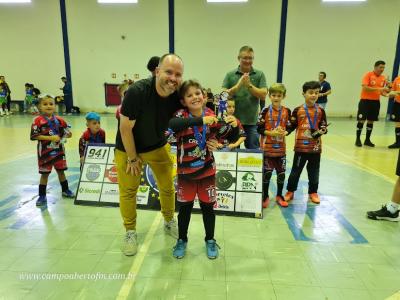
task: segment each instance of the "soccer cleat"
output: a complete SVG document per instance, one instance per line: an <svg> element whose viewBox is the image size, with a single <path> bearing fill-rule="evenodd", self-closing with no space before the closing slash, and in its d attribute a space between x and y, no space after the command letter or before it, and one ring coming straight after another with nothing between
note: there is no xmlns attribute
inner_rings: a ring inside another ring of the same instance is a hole
<svg viewBox="0 0 400 300"><path fill-rule="evenodd" d="M44 196L39 196L38 200L36 202L36 206L40 207L41 206L46 206L47 204L47 198L44 194Z"/></svg>
<svg viewBox="0 0 400 300"><path fill-rule="evenodd" d="M269 197L266 197L262 202L262 206L263 208L267 208L269 205L269 200L270 202Z"/></svg>
<svg viewBox="0 0 400 300"><path fill-rule="evenodd" d="M164 221L164 232L175 238L178 238L178 227L177 223L175 219L172 219L172 220L168 222Z"/></svg>
<svg viewBox="0 0 400 300"><path fill-rule="evenodd" d="M218 248L220 248L214 239L210 240L207 240L206 243L206 247L207 257L210 259L215 259L217 258L219 253L218 252Z"/></svg>
<svg viewBox="0 0 400 300"><path fill-rule="evenodd" d="M75 195L72 191L68 189L68 190L62 192L62 196L65 197L70 198L74 198L75 196Z"/></svg>
<svg viewBox="0 0 400 300"><path fill-rule="evenodd" d="M375 147L375 143L374 145L370 140L365 140L364 143L365 146L374 147Z"/></svg>
<svg viewBox="0 0 400 300"><path fill-rule="evenodd" d="M374 211L369 211L367 212L367 216L369 219L378 220L386 220L390 221L397 222L400 220L399 217L399 210L396 211L396 213L391 213L387 208L385 204L380 210Z"/></svg>
<svg viewBox="0 0 400 300"><path fill-rule="evenodd" d="M287 202L293 200L294 196L294 192L288 191L287 191L284 197L284 200Z"/></svg>
<svg viewBox="0 0 400 300"><path fill-rule="evenodd" d="M173 256L178 259L180 259L184 257L186 252L187 242L183 241L182 239L178 239L176 244L173 248Z"/></svg>
<svg viewBox="0 0 400 300"><path fill-rule="evenodd" d="M400 148L400 144L399 143L395 143L393 144L388 146L389 149L396 149Z"/></svg>
<svg viewBox="0 0 400 300"><path fill-rule="evenodd" d="M137 252L138 245L137 240L137 236L136 231L132 230L128 230L125 235L123 244L123 248L122 250L125 256L132 256L136 254Z"/></svg>
<svg viewBox="0 0 400 300"><path fill-rule="evenodd" d="M357 137L355 144L355 146L360 147L362 147L362 143L360 139L358 138Z"/></svg>
<svg viewBox="0 0 400 300"><path fill-rule="evenodd" d="M309 200L312 202L316 204L320 204L320 198L318 194L316 193L312 193L310 194L309 195Z"/></svg>
<svg viewBox="0 0 400 300"><path fill-rule="evenodd" d="M276 201L279 206L284 207L288 207L288 202L284 200L284 198L282 196L278 195L276 197Z"/></svg>

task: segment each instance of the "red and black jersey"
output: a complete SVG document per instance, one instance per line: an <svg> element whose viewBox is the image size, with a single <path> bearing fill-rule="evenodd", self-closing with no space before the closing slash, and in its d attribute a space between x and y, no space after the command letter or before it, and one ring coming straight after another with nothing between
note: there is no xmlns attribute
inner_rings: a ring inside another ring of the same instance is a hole
<svg viewBox="0 0 400 300"><path fill-rule="evenodd" d="M222 125L219 131L223 133L218 135L218 139L219 143L224 145L225 146L234 143L241 137L246 137L246 134L241 123L239 119L236 118L237 123L237 127L233 127L229 125Z"/></svg>
<svg viewBox="0 0 400 300"><path fill-rule="evenodd" d="M177 171L178 175L191 180L204 178L215 175L215 166L213 154L208 149L205 144L203 150L195 135L195 131L198 131L198 138L201 142L201 137L203 133L203 125L198 126L192 126L174 133L177 141ZM225 131L231 130L231 126L224 124L219 123L206 126L206 140L214 138L218 140L218 136L225 134ZM190 118L190 112L186 109L179 109L174 116L176 118ZM215 116L214 112L207 108L204 109L204 116ZM219 131L224 127L226 128L222 131Z"/></svg>
<svg viewBox="0 0 400 300"><path fill-rule="evenodd" d="M295 141L295 146L294 148L295 152L310 153L321 153L322 147L321 137L313 138L312 135L314 131L319 129L326 128L327 124L326 115L324 109L317 104L311 107L309 107L304 104L295 108L291 116L291 123L292 129L296 128Z"/></svg>
<svg viewBox="0 0 400 300"><path fill-rule="evenodd" d="M31 126L31 130L30 139L35 140L39 135L48 136L57 135L61 138L64 136L66 128L68 127L67 123L61 117L53 115L51 118L41 115L34 119ZM50 141L42 140L38 140L37 150L38 158L42 163L46 163L53 160L56 160L65 155L64 147L62 143L55 143Z"/></svg>
<svg viewBox="0 0 400 300"><path fill-rule="evenodd" d="M89 143L105 143L105 132L104 130L100 128L98 132L96 134L92 134L89 128L87 128L87 130L83 132L83 133L79 140L79 153L80 157L84 156L84 154L86 147Z"/></svg>
<svg viewBox="0 0 400 300"><path fill-rule="evenodd" d="M270 106L264 107L262 111L260 112L257 124L257 129L261 136L260 145L264 152L266 157L281 157L286 155L286 146L285 137L277 137L273 136L265 135L265 130L271 131L280 126L284 130L288 130L291 126L290 120L291 112L287 107L281 106L280 111Z"/></svg>

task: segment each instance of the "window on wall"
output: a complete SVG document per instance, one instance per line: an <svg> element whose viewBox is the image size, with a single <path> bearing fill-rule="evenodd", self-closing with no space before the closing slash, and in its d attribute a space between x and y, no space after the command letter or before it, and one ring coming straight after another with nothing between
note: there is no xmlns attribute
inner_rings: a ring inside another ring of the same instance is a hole
<svg viewBox="0 0 400 300"><path fill-rule="evenodd" d="M248 2L248 0L207 0L208 3L231 3L244 2Z"/></svg>
<svg viewBox="0 0 400 300"><path fill-rule="evenodd" d="M0 0L0 4L3 3L13 4L14 3L31 3L31 0Z"/></svg>
<svg viewBox="0 0 400 300"><path fill-rule="evenodd" d="M115 4L134 3L138 3L138 0L97 0L98 3Z"/></svg>

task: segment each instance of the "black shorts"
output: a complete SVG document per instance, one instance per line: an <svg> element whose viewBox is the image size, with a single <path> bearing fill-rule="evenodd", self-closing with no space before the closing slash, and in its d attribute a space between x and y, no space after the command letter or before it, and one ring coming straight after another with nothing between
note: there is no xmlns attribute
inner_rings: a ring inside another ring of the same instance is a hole
<svg viewBox="0 0 400 300"><path fill-rule="evenodd" d="M359 121L363 120L374 121L378 121L379 114L380 108L380 101L375 100L371 100L361 99L358 106L357 119Z"/></svg>
<svg viewBox="0 0 400 300"><path fill-rule="evenodd" d="M400 122L400 103L395 101L393 104L392 112L390 117L391 121L398 122Z"/></svg>
<svg viewBox="0 0 400 300"><path fill-rule="evenodd" d="M396 175L399 176L400 176L400 151L399 149L399 153L397 162Z"/></svg>

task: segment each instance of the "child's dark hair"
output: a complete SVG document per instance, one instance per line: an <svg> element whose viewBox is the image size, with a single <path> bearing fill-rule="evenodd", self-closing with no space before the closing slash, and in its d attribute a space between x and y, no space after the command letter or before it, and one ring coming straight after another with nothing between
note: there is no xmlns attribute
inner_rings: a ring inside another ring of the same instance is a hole
<svg viewBox="0 0 400 300"><path fill-rule="evenodd" d="M305 82L303 85L302 90L303 88L303 93L306 93L307 90L321 89L319 88L321 87L319 82L317 81L308 81L310 82Z"/></svg>
<svg viewBox="0 0 400 300"><path fill-rule="evenodd" d="M198 81L194 80L188 80L184 81L179 90L179 93L180 99L183 99L186 93L190 87L194 87L201 90L202 92L202 87Z"/></svg>

